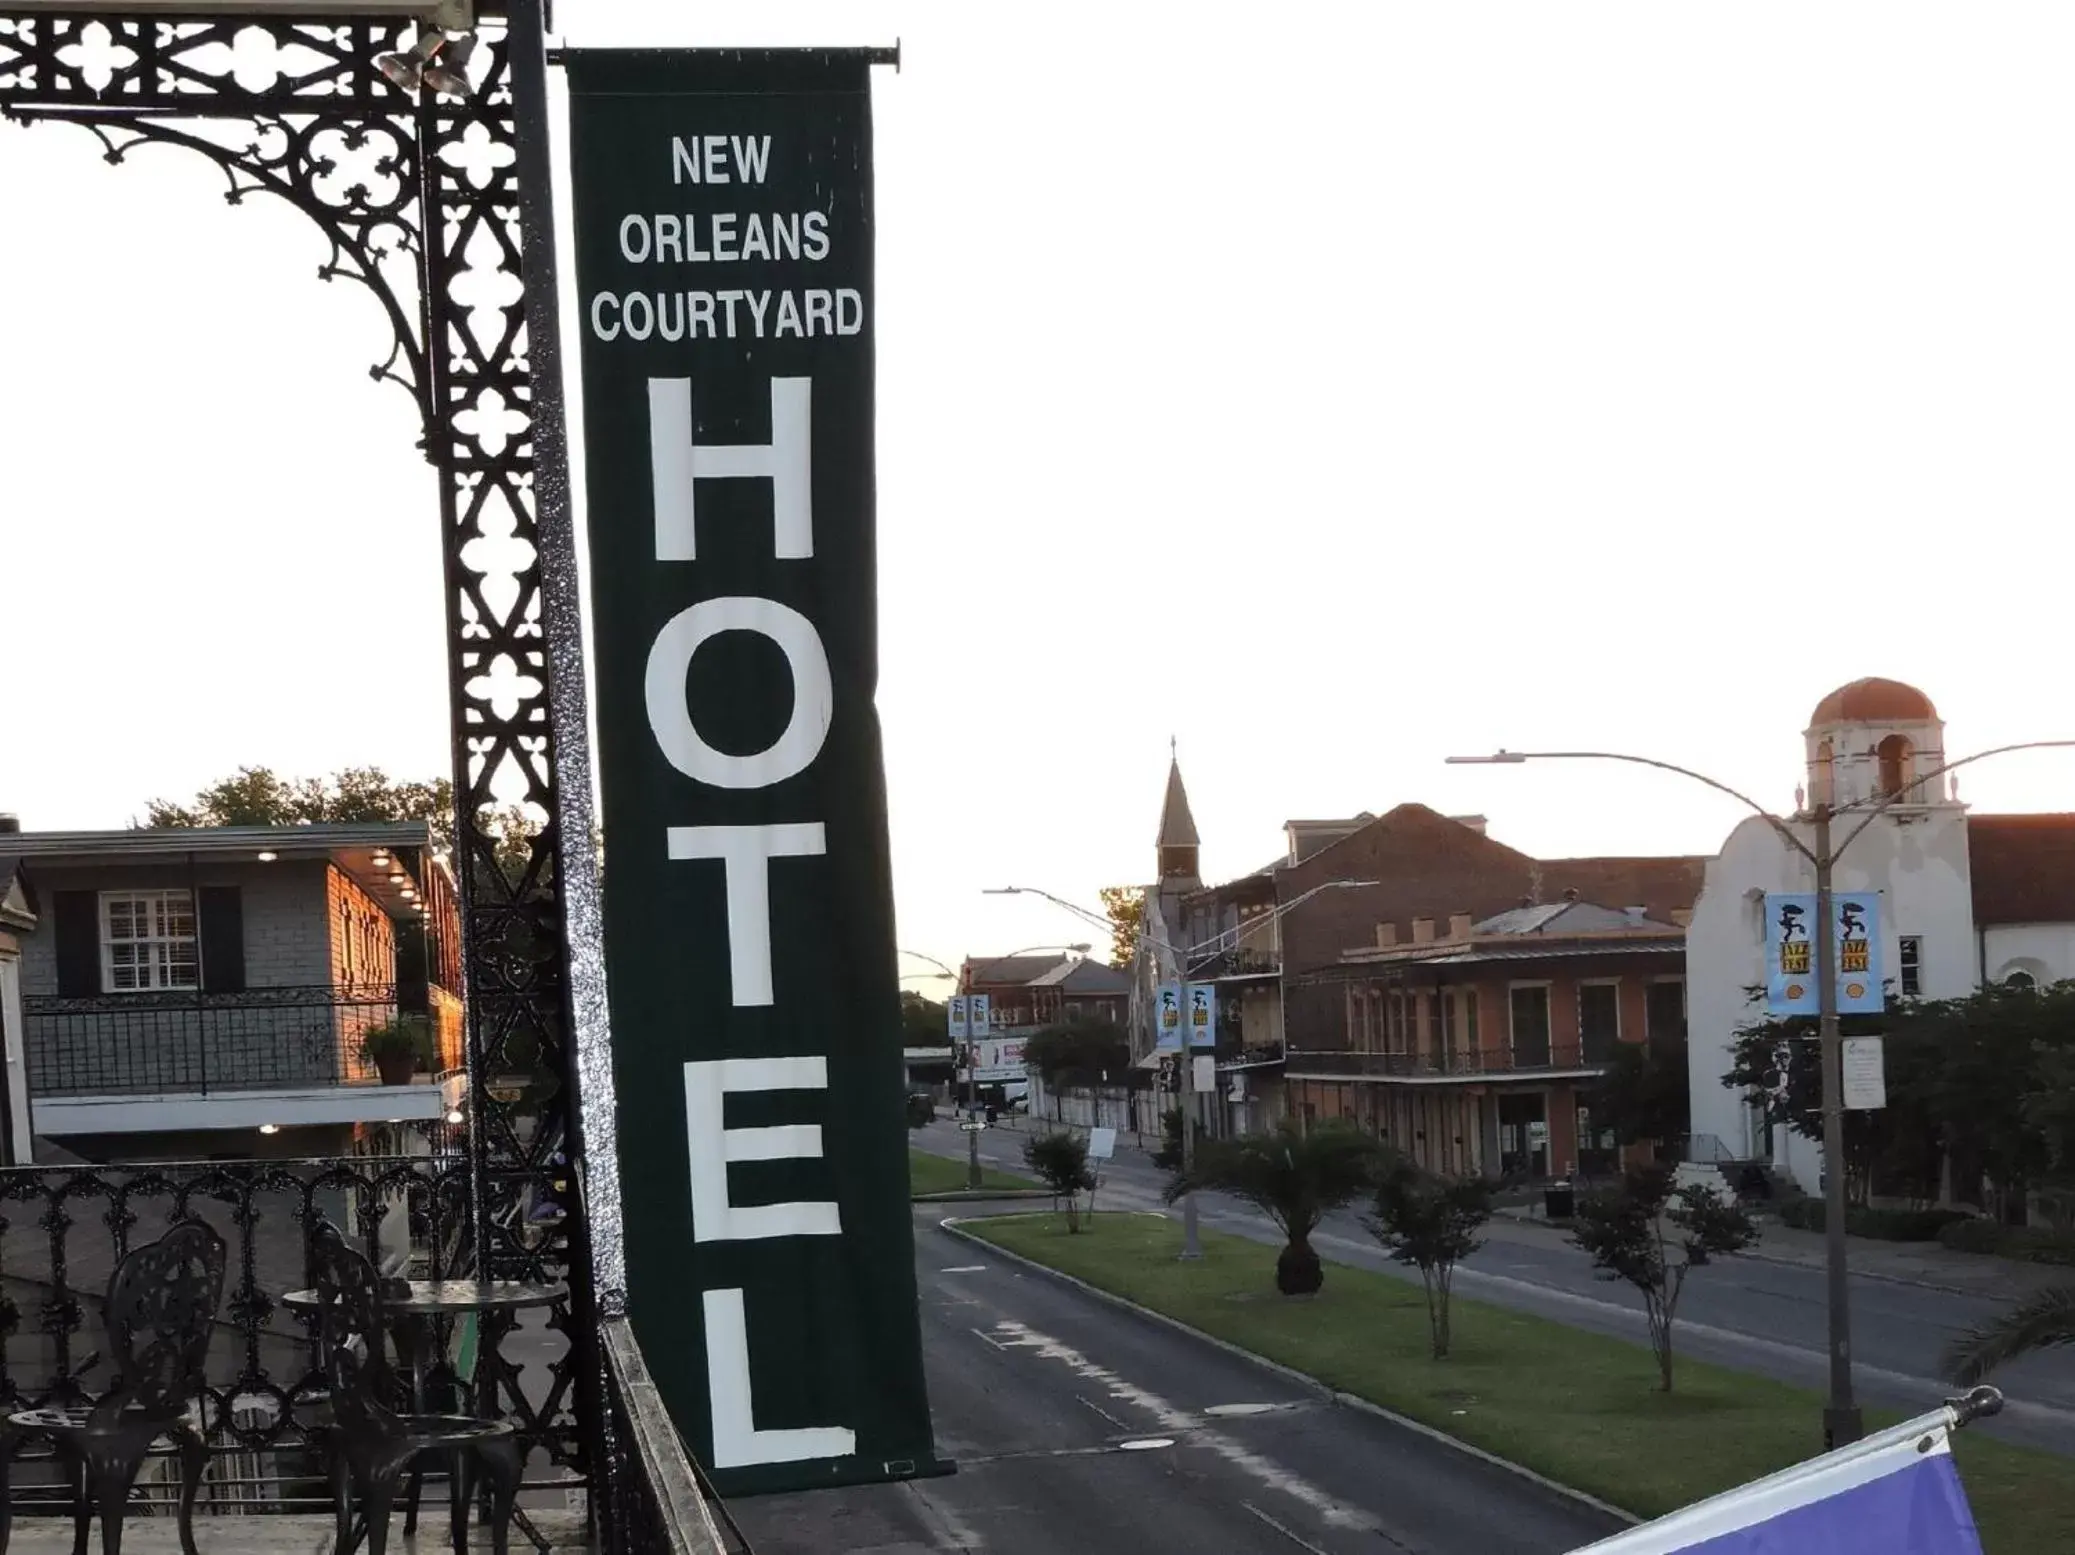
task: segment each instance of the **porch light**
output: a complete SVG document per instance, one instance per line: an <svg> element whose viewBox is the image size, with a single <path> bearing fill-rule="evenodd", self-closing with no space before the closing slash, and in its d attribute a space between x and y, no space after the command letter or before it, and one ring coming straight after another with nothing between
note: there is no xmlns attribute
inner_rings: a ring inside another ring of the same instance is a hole
<svg viewBox="0 0 2075 1555"><path fill-rule="evenodd" d="M459 1109L449 1110L446 1116L447 1124L458 1125L464 1121L464 1115Z"/></svg>
<svg viewBox="0 0 2075 1555"><path fill-rule="evenodd" d="M265 863L270 863L276 861L278 856L274 851L262 851L257 854L258 861Z"/></svg>
<svg viewBox="0 0 2075 1555"><path fill-rule="evenodd" d="M472 92L464 70L476 44L472 34L451 40L438 26L422 25L417 40L407 52L378 55L374 62L376 69L398 89L413 93L423 86L440 95L466 99Z"/></svg>
<svg viewBox="0 0 2075 1555"><path fill-rule="evenodd" d="M391 873L389 876L389 882L393 885L403 885L407 883L407 876L399 870Z"/></svg>

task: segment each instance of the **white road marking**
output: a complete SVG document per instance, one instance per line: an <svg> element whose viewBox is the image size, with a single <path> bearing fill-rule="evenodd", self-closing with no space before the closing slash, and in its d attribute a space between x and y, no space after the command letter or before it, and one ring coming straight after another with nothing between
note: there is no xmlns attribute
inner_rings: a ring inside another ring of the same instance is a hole
<svg viewBox="0 0 2075 1555"><path fill-rule="evenodd" d="M1242 1508L1298 1546L1312 1555L1327 1555L1326 1551L1304 1539L1288 1527L1261 1509L1248 1502L1241 1502Z"/></svg>
<svg viewBox="0 0 2075 1555"><path fill-rule="evenodd" d="M1086 1397L1076 1394L1076 1400L1089 1408L1104 1420L1119 1431L1126 1430L1125 1423Z"/></svg>
<svg viewBox="0 0 2075 1555"><path fill-rule="evenodd" d="M1175 1439L1162 1437L1127 1440L1117 1444L1119 1451L1137 1451L1170 1448L1175 1445Z"/></svg>
<svg viewBox="0 0 2075 1555"><path fill-rule="evenodd" d="M1288 1406L1270 1403L1236 1403L1208 1407L1202 1411L1206 1416L1220 1417L1245 1417L1278 1411Z"/></svg>
<svg viewBox="0 0 2075 1555"><path fill-rule="evenodd" d="M939 1270L943 1274L960 1274L980 1272L986 1272L987 1265L970 1265L949 1267Z"/></svg>
<svg viewBox="0 0 2075 1555"><path fill-rule="evenodd" d="M984 1342L999 1350L1006 1351L1009 1347L982 1330L977 1328L968 1330Z"/></svg>
<svg viewBox="0 0 2075 1555"><path fill-rule="evenodd" d="M1039 1358L1058 1361L1081 1378L1102 1385L1111 1397L1142 1411L1167 1430L1187 1435L1194 1444L1211 1450L1237 1471L1308 1506L1330 1526L1366 1532L1382 1532L1374 1518L1346 1504L1277 1463L1254 1452L1213 1429L1202 1426L1195 1415L1106 1369L1059 1341L1015 1321L1001 1321L994 1328L1002 1348L1030 1348Z"/></svg>

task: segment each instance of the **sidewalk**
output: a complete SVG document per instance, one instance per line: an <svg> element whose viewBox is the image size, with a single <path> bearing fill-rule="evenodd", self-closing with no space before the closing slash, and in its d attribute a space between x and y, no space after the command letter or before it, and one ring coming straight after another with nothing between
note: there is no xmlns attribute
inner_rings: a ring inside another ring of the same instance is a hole
<svg viewBox="0 0 2075 1555"><path fill-rule="evenodd" d="M1853 1275L1963 1295L2004 1301L2026 1296L2045 1287L2075 1284L2075 1271L1992 1256L1951 1251L1936 1242L1902 1243L1847 1236L1847 1262ZM1822 1233L1792 1228L1760 1213L1761 1242L1736 1257L1819 1270L1826 1268L1826 1239ZM1550 1226L1531 1205L1506 1207L1501 1214L1550 1236L1564 1235L1562 1228Z"/></svg>

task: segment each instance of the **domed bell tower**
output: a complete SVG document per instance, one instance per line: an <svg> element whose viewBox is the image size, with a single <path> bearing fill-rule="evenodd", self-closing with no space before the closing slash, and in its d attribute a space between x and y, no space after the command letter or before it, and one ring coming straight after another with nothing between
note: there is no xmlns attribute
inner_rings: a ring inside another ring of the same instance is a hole
<svg viewBox="0 0 2075 1555"><path fill-rule="evenodd" d="M1895 797L1901 806L1950 805L1947 780L1929 776L1945 764L1944 726L1929 698L1918 689L1894 680L1870 678L1852 682L1827 695L1816 707L1805 734L1808 804L1840 807Z"/></svg>

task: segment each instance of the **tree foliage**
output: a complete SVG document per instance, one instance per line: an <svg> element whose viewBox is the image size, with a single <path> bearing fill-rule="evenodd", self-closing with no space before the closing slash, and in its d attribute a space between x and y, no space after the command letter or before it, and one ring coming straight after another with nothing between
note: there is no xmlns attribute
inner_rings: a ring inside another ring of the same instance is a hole
<svg viewBox="0 0 2075 1555"><path fill-rule="evenodd" d="M1044 1028L1025 1043L1024 1054L1025 1065L1041 1074L1048 1091L1069 1085L1088 1085L1100 1083L1104 1074L1122 1076L1130 1065L1130 1042L1122 1027L1110 1020L1077 1018Z"/></svg>
<svg viewBox="0 0 2075 1555"><path fill-rule="evenodd" d="M1688 1132L1690 1101L1684 1057L1677 1058L1652 1043L1616 1043L1604 1072L1583 1097L1595 1130L1611 1130L1619 1146L1626 1147L1647 1141L1668 1142Z"/></svg>
<svg viewBox="0 0 2075 1555"><path fill-rule="evenodd" d="M1295 1120L1287 1120L1274 1130L1227 1139L1204 1138L1196 1149L1193 1167L1177 1172L1164 1192L1170 1205L1189 1192L1227 1192L1250 1203L1271 1217L1287 1239L1276 1265L1276 1285L1284 1295L1309 1295L1323 1285L1323 1267L1308 1238L1326 1214L1361 1196L1374 1185L1381 1147L1371 1135L1338 1120L1304 1130Z"/></svg>
<svg viewBox="0 0 2075 1555"><path fill-rule="evenodd" d="M1078 1194L1096 1187L1096 1178L1088 1163L1088 1144L1086 1138L1069 1130L1050 1130L1029 1137L1023 1144L1024 1159L1031 1171L1055 1196L1066 1200L1069 1231L1077 1233L1079 1229Z"/></svg>
<svg viewBox="0 0 2075 1555"><path fill-rule="evenodd" d="M904 1047L942 1048L950 1045L947 1010L945 1005L911 990L902 990L900 1000Z"/></svg>
<svg viewBox="0 0 2075 1555"><path fill-rule="evenodd" d="M1455 1266L1481 1246L1477 1234L1492 1214L1494 1185L1478 1176L1455 1178L1425 1172L1408 1162L1399 1161L1381 1170L1372 1215L1364 1219L1368 1229L1395 1261L1419 1268L1428 1304L1432 1353L1436 1359L1446 1358L1450 1347L1450 1302Z"/></svg>
<svg viewBox="0 0 2075 1555"><path fill-rule="evenodd" d="M377 767L345 767L328 778L283 778L266 766L248 766L202 789L187 803L155 798L148 803L143 826L181 828L401 822L427 823L434 851L453 855L455 806L451 779L442 776L425 781L395 781ZM485 815L484 830L493 843L496 865L511 883L522 881L530 861L532 840L539 830L523 806L509 805Z"/></svg>
<svg viewBox="0 0 2075 1555"><path fill-rule="evenodd" d="M1130 968L1135 957L1139 936L1144 924L1145 894L1142 887L1102 887L1099 895L1110 922L1112 935L1111 964L1119 969Z"/></svg>
<svg viewBox="0 0 2075 1555"><path fill-rule="evenodd" d="M1845 1016L1840 1023L1843 1035L1883 1035L1887 1106L1879 1111L1844 1113L1844 1168L1848 1197L1863 1204L1877 1182L1890 1191L1923 1201L1936 1198L1945 1160L1951 1159L1956 1183L1986 1179L2006 1205L2020 1205L2027 1191L2054 1174L2054 1137L2075 1148L2075 1108L2062 1118L2056 1110L2054 1075L2065 1073L2055 1056L2075 1051L2075 982L2035 990L1988 987L1961 998L1933 1001L1890 999L1883 1016ZM1808 1139L1822 1138L1820 1043L1815 1019L1756 1020L1735 1033L1732 1068L1722 1081L1764 1107L1771 1120Z"/></svg>
<svg viewBox="0 0 2075 1555"><path fill-rule="evenodd" d="M1653 1166L1629 1172L1620 1188L1589 1194L1579 1201L1572 1241L1587 1253L1603 1278L1632 1284L1643 1296L1653 1352L1659 1365L1660 1391L1671 1392L1673 1385L1673 1325L1688 1274L1716 1256L1736 1252L1756 1241L1758 1233L1746 1211L1699 1184L1676 1189L1672 1172Z"/></svg>
<svg viewBox="0 0 2075 1555"><path fill-rule="evenodd" d="M1161 1142L1151 1155L1152 1164L1159 1169L1172 1173L1180 1170L1183 1164L1183 1109L1178 1106L1168 1106L1163 1109L1161 1116ZM1200 1119L1194 1125L1195 1140L1199 1146L1209 1136Z"/></svg>

